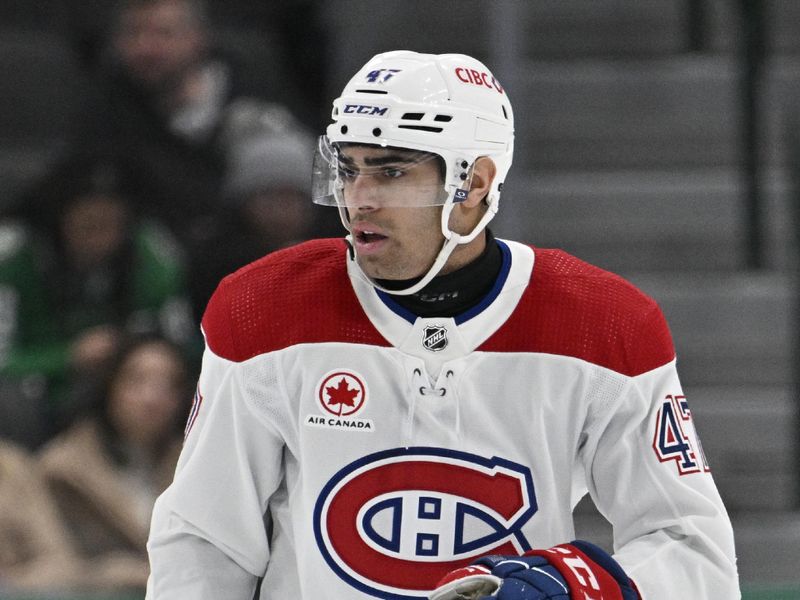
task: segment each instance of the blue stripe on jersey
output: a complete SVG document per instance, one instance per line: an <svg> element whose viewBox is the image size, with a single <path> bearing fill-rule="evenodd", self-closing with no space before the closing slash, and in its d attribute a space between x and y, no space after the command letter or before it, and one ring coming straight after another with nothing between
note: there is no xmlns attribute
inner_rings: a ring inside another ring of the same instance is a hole
<svg viewBox="0 0 800 600"><path fill-rule="evenodd" d="M391 295L381 290L375 289L376 293L386 306L392 311L407 321L412 324L416 321L417 316L409 310L403 307L394 300L393 300Z"/></svg>
<svg viewBox="0 0 800 600"><path fill-rule="evenodd" d="M478 304L464 312L454 318L456 324L459 325L478 315L490 305L494 302L505 284L511 269L511 252L508 246L500 240L496 240L501 250L502 256L502 263L500 271L491 290L487 294Z"/></svg>
<svg viewBox="0 0 800 600"><path fill-rule="evenodd" d="M496 240L502 255L502 262L500 271L491 289L480 302L468 310L454 317L455 324L459 325L478 315L490 305L494 302L505 284L511 269L511 252L507 244L499 240ZM413 313L396 302L389 293L376 289L376 293L386 306L396 314L412 324L415 322L418 316Z"/></svg>

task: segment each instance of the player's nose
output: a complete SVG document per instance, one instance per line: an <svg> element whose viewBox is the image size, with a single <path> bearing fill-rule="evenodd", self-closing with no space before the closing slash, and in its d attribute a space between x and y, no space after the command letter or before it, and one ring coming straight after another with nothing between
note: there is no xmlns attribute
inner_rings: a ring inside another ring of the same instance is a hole
<svg viewBox="0 0 800 600"><path fill-rule="evenodd" d="M379 193L373 177L362 175L357 175L349 184L345 192L345 199L347 207L351 209L363 212L367 212L375 210L379 208L381 204Z"/></svg>

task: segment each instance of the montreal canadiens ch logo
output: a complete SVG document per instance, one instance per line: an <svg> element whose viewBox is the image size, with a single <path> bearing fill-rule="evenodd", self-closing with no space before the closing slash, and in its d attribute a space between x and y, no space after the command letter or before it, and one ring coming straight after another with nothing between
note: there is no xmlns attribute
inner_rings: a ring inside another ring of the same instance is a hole
<svg viewBox="0 0 800 600"><path fill-rule="evenodd" d="M364 457L339 470L323 489L315 505L314 526L317 544L328 565L346 582L363 593L391 600L425 599L439 579L449 571L469 563L476 557L487 553L516 554L532 549L521 530L537 510L530 468L497 457L487 458L467 453L436 448L413 447L388 450Z"/></svg>

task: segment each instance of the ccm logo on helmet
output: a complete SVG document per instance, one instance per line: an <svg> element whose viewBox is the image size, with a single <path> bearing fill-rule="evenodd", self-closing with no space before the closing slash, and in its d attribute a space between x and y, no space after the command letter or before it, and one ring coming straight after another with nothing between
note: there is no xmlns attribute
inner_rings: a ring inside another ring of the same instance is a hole
<svg viewBox="0 0 800 600"><path fill-rule="evenodd" d="M343 110L344 113L353 114L359 114L373 116L385 116L388 110L388 107L377 106L357 104L346 104Z"/></svg>
<svg viewBox="0 0 800 600"><path fill-rule="evenodd" d="M486 87L497 91L502 94L504 90L497 80L491 75L485 72L481 72L474 69L469 69L462 67L457 67L455 70L456 77L463 82Z"/></svg>
<svg viewBox="0 0 800 600"><path fill-rule="evenodd" d="M392 449L366 456L346 466L333 476L320 493L314 510L314 528L317 544L328 565L347 583L362 592L380 598L395 600L424 599L445 573L465 565L484 553L519 554L531 548L521 530L537 510L530 468L496 457L488 458L457 451L424 447Z"/></svg>

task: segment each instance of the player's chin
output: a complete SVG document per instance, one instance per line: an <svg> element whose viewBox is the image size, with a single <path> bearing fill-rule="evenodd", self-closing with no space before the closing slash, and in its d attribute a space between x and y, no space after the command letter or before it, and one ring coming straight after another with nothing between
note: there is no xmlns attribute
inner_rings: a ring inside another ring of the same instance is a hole
<svg viewBox="0 0 800 600"><path fill-rule="evenodd" d="M404 269L399 266L398 261L388 254L384 255L357 256L357 261L363 273L369 278L392 281L401 281L409 279L414 275L406 276Z"/></svg>
<svg viewBox="0 0 800 600"><path fill-rule="evenodd" d="M357 254L356 260L362 272L368 277L372 279L394 279L391 273L390 262L378 256L373 255L367 256L361 256Z"/></svg>

